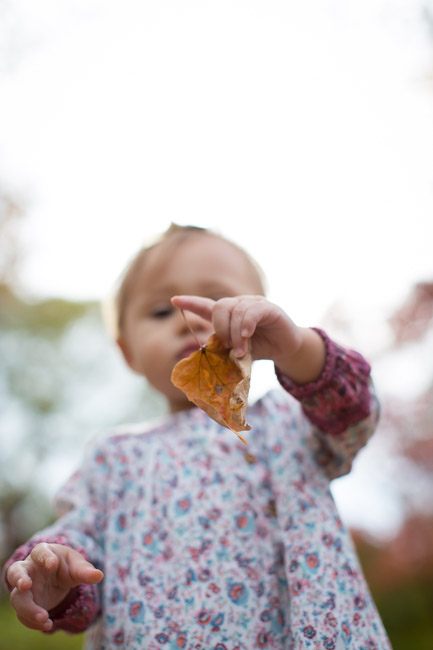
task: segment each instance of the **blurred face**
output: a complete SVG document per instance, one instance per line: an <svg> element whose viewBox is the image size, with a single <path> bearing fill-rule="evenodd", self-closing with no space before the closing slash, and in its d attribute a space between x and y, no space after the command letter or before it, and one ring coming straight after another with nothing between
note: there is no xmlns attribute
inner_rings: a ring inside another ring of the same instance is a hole
<svg viewBox="0 0 433 650"><path fill-rule="evenodd" d="M183 393L172 385L170 378L173 367L181 359L198 349L198 345L179 310L171 306L170 297L180 294L202 296L217 299L245 294L262 294L262 287L247 258L230 243L209 234L193 234L169 247L163 243L151 250L134 277L124 310L122 329L118 341L127 362L134 371L145 376L151 384L168 398L172 413L192 406ZM191 312L185 312L188 322L202 345L213 332L212 324Z"/></svg>

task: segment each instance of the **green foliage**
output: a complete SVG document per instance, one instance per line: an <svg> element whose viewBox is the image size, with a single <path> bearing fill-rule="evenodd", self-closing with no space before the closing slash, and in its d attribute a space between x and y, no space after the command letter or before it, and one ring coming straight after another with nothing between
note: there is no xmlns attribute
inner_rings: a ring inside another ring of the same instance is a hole
<svg viewBox="0 0 433 650"><path fill-rule="evenodd" d="M29 629L20 624L16 617L13 609L10 605L8 597L0 600L0 650L60 650L80 650L83 646L84 635L68 635L62 632L57 632L53 635L49 635Z"/></svg>
<svg viewBox="0 0 433 650"><path fill-rule="evenodd" d="M73 302L57 298L40 301L27 301L14 294L9 287L0 284L0 328L18 328L22 330L30 331L35 334L50 336L57 336L62 334L74 321L88 313L91 308L95 312L98 308L96 303L86 302Z"/></svg>
<svg viewBox="0 0 433 650"><path fill-rule="evenodd" d="M404 560L409 559L401 556L401 545L396 553L393 547L401 541L401 533L386 544L374 544L358 533L355 536L355 543L362 567L378 610L390 639L393 650L433 650L433 587L431 567L428 561L424 561L422 573L419 567L412 566L410 571L404 571Z"/></svg>
<svg viewBox="0 0 433 650"><path fill-rule="evenodd" d="M432 650L433 646L433 586L430 581L409 583L384 591L373 593L378 608L381 614L384 625L390 638L393 650Z"/></svg>

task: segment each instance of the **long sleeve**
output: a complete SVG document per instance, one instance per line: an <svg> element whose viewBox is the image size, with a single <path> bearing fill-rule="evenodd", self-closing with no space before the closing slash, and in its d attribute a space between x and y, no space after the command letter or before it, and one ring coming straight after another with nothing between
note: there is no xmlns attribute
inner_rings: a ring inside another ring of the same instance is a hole
<svg viewBox="0 0 433 650"><path fill-rule="evenodd" d="M379 418L379 405L370 376L370 366L358 352L344 348L331 340L324 331L316 328L317 332L322 336L326 347L326 361L322 374L316 381L303 385L298 385L276 368L276 373L281 386L301 403L303 412L315 429L318 448L315 456L318 464L324 467L329 477L334 478L347 473L357 452L363 447L374 432Z"/></svg>
<svg viewBox="0 0 433 650"><path fill-rule="evenodd" d="M57 496L56 507L59 518L54 524L35 534L28 542L17 549L4 567L5 582L10 590L6 577L6 571L13 562L25 559L35 545L42 542L62 544L75 549L99 569L103 570L103 537L105 504L101 481L97 482L98 474L94 467L98 465L98 453L92 452L83 465L82 469L74 474ZM96 619L100 611L99 586L80 584L69 592L65 600L50 612L54 625L51 632L61 629L71 633L80 633L87 629Z"/></svg>

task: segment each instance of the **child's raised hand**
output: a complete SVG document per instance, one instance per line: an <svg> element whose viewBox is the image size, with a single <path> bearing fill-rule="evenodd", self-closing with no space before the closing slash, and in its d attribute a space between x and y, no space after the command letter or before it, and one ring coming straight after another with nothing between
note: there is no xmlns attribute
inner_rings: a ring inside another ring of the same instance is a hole
<svg viewBox="0 0 433 650"><path fill-rule="evenodd" d="M241 357L246 354L248 347L248 339L251 339L253 359L273 359L276 363L281 356L288 357L293 356L298 350L302 342L301 329L296 326L282 309L262 296L250 295L224 298L216 301L209 298L193 296L176 296L172 298L173 306L191 311L212 323L216 334L222 343L228 348L233 348L237 356Z"/></svg>
<svg viewBox="0 0 433 650"><path fill-rule="evenodd" d="M248 348L248 339L251 339L253 359L271 359L286 374L294 381L301 384L313 381L319 377L324 366L326 354L324 342L318 333L311 329L298 327L281 308L259 295L243 295L215 300L210 298L194 296L176 296L171 299L175 307L191 311L212 323L216 334L223 344L233 349L238 357L244 356Z"/></svg>
<svg viewBox="0 0 433 650"><path fill-rule="evenodd" d="M40 543L35 546L25 560L15 562L7 569L7 579L12 589L10 597L12 606L16 611L18 618L23 625L32 629L43 631L49 631L53 625L48 612L62 602L72 588L82 583L95 584L102 580L103 574L90 563L77 551L64 545L56 544Z"/></svg>

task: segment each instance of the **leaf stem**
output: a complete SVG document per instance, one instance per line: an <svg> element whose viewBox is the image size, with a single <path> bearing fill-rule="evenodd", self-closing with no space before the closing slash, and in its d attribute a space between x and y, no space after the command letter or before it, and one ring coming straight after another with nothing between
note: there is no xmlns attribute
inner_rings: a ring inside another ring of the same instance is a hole
<svg viewBox="0 0 433 650"><path fill-rule="evenodd" d="M180 309L182 315L188 328L195 339L201 350L202 349L205 347L205 345L201 343L196 334L190 325L187 319L183 309Z"/></svg>

